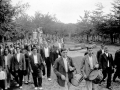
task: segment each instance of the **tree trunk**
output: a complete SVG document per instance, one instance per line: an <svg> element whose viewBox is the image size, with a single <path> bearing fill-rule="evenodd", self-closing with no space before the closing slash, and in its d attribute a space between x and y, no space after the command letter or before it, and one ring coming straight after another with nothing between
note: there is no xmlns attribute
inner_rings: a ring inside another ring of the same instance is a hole
<svg viewBox="0 0 120 90"><path fill-rule="evenodd" d="M113 38L113 34L112 33L110 34L111 44L113 44L114 43Z"/></svg>
<svg viewBox="0 0 120 90"><path fill-rule="evenodd" d="M104 43L105 41L104 35L102 35L101 38L101 42Z"/></svg>

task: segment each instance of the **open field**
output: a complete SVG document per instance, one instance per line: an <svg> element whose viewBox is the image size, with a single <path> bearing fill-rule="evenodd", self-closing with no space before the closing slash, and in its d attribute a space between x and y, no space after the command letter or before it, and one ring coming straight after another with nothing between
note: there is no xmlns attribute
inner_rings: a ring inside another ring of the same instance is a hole
<svg viewBox="0 0 120 90"><path fill-rule="evenodd" d="M86 50L87 49L83 49L83 50L74 51L70 51L68 52L68 56L72 57L78 72L80 71L81 61L83 57L84 53ZM44 90L59 90L58 85L56 82L56 77L53 71L53 68L52 71L52 77L51 75L52 81L48 81L45 77L45 79L43 79L43 86ZM85 85L85 81L83 80L78 87L75 87L71 85L71 89L69 90L86 90ZM34 85L32 84L28 84L30 85L23 85L23 89L21 90L34 90ZM112 55L114 56L115 51L119 49L119 47L113 46L108 46L110 53L114 54ZM113 90L120 90L120 82L119 81L115 83L112 83ZM99 90L107 90L105 87L105 86L104 82L102 86L99 86ZM97 48L94 48L93 51L95 53L95 55L98 50L99 50L100 46L97 46ZM70 44L65 46L69 47L67 48L73 47L72 43L70 46ZM13 90L20 90L17 88L15 89L10 89Z"/></svg>

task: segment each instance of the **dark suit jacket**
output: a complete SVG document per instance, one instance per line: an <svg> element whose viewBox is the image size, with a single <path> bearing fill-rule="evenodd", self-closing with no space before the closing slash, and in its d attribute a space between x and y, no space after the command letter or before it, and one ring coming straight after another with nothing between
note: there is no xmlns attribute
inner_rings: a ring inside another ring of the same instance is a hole
<svg viewBox="0 0 120 90"><path fill-rule="evenodd" d="M115 64L119 70L120 68L120 50L117 50L115 54L114 62L114 66Z"/></svg>
<svg viewBox="0 0 120 90"><path fill-rule="evenodd" d="M43 59L45 62L45 51L43 47L41 50L40 48L40 52ZM50 54L51 50L48 46L48 50L49 56L50 58Z"/></svg>
<svg viewBox="0 0 120 90"><path fill-rule="evenodd" d="M26 70L26 66L25 57L21 52L20 54L20 58L18 63L17 56L17 55L16 53L13 57L12 64L12 71L16 70L14 71L21 70Z"/></svg>
<svg viewBox="0 0 120 90"><path fill-rule="evenodd" d="M65 69L64 62L62 57L61 57L57 58L57 59L54 64L54 71L57 77L57 81L59 85L64 87L65 85L65 81L61 79L61 75L67 76L66 75L67 73ZM72 58L68 57L68 59L69 65L75 68L74 64L72 60ZM73 74L68 68L68 78L70 81L73 77Z"/></svg>
<svg viewBox="0 0 120 90"><path fill-rule="evenodd" d="M38 52L41 56L44 61L45 56L44 51L44 50L45 49L41 48L37 50L39 51Z"/></svg>
<svg viewBox="0 0 120 90"><path fill-rule="evenodd" d="M99 50L97 53L97 58L99 64L100 62L100 55L102 54L102 50Z"/></svg>
<svg viewBox="0 0 120 90"><path fill-rule="evenodd" d="M36 70L41 70L42 68L43 60L40 54L38 52L37 56L38 62L37 66L34 62L34 60L33 53L30 57L30 69L33 70L34 73Z"/></svg>
<svg viewBox="0 0 120 90"><path fill-rule="evenodd" d="M109 62L109 66L111 69L111 71L113 67L114 67L112 54L108 53L108 58L105 53L103 54L101 54L100 57L100 68L104 70L108 67L108 60Z"/></svg>
<svg viewBox="0 0 120 90"><path fill-rule="evenodd" d="M55 61L58 57L59 56L61 55L59 50L58 53L55 49L55 51L50 52L50 57L52 64L53 65Z"/></svg>
<svg viewBox="0 0 120 90"><path fill-rule="evenodd" d="M52 46L50 52L50 59L53 66L54 62L58 57L59 54L60 56L60 51L57 52L57 48L54 46Z"/></svg>
<svg viewBox="0 0 120 90"><path fill-rule="evenodd" d="M2 55L0 55L0 67L1 65L3 69L5 67L4 62L4 56Z"/></svg>
<svg viewBox="0 0 120 90"><path fill-rule="evenodd" d="M26 64L26 68L29 68L30 66L30 56L33 54L29 55L28 51L25 55Z"/></svg>

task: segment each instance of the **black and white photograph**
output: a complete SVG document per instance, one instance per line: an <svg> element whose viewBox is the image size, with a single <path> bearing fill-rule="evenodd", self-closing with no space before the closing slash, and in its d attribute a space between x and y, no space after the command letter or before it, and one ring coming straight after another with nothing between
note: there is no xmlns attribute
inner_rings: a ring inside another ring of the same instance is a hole
<svg viewBox="0 0 120 90"><path fill-rule="evenodd" d="M0 90L120 90L120 28L120 0L0 0Z"/></svg>

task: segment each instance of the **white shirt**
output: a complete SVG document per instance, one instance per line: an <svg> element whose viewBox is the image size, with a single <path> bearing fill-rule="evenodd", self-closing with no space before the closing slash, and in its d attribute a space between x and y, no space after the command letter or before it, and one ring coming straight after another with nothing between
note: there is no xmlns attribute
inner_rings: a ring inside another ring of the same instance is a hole
<svg viewBox="0 0 120 90"><path fill-rule="evenodd" d="M58 52L60 51L56 50L57 53L60 53Z"/></svg>
<svg viewBox="0 0 120 90"><path fill-rule="evenodd" d="M89 56L89 60L91 69L93 69L93 60L92 56Z"/></svg>
<svg viewBox="0 0 120 90"><path fill-rule="evenodd" d="M66 72L68 72L68 65L67 58L63 58L63 60L65 67Z"/></svg>
<svg viewBox="0 0 120 90"><path fill-rule="evenodd" d="M107 57L108 57L108 53L105 53Z"/></svg>
<svg viewBox="0 0 120 90"><path fill-rule="evenodd" d="M109 59L107 65L109 68ZM105 53L107 57L108 57L108 53Z"/></svg>
<svg viewBox="0 0 120 90"><path fill-rule="evenodd" d="M8 60L8 56L5 56L5 65L8 65L8 62L7 64Z"/></svg>
<svg viewBox="0 0 120 90"><path fill-rule="evenodd" d="M4 50L2 47L1 52Z"/></svg>
<svg viewBox="0 0 120 90"><path fill-rule="evenodd" d="M14 48L10 48L11 52Z"/></svg>
<svg viewBox="0 0 120 90"><path fill-rule="evenodd" d="M58 43L59 49L61 49L61 43Z"/></svg>
<svg viewBox="0 0 120 90"><path fill-rule="evenodd" d="M50 56L49 55L48 47L43 49L45 50L45 56L46 58Z"/></svg>
<svg viewBox="0 0 120 90"><path fill-rule="evenodd" d="M18 63L20 59L20 52L19 54L18 52L17 57Z"/></svg>
<svg viewBox="0 0 120 90"><path fill-rule="evenodd" d="M0 71L0 80L5 80L6 79L6 75L4 71Z"/></svg>
<svg viewBox="0 0 120 90"><path fill-rule="evenodd" d="M102 55L104 52L104 50L102 50Z"/></svg>
<svg viewBox="0 0 120 90"><path fill-rule="evenodd" d="M29 56L33 53L31 52L32 51L28 52Z"/></svg>
<svg viewBox="0 0 120 90"><path fill-rule="evenodd" d="M37 55L33 55L35 65L36 64L38 63Z"/></svg>

